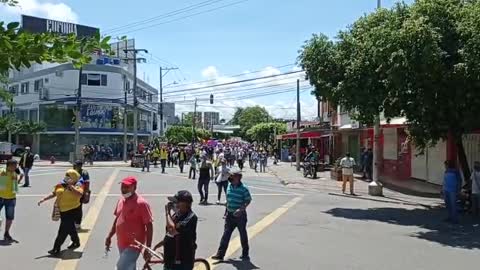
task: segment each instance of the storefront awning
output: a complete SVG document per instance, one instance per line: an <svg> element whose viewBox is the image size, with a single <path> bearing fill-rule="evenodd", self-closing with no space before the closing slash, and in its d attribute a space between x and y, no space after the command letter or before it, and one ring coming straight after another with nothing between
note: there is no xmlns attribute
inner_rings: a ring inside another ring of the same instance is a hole
<svg viewBox="0 0 480 270"><path fill-rule="evenodd" d="M323 135L322 134L321 132L313 131L306 131L300 133L300 138L302 139L315 138L319 138ZM283 134L282 137L283 140L290 139L296 139L297 135L297 133L290 133L286 134Z"/></svg>

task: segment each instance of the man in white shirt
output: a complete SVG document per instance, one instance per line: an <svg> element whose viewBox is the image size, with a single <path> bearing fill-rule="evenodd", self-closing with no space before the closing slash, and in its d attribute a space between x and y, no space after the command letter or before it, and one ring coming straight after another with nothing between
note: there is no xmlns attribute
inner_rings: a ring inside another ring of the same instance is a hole
<svg viewBox="0 0 480 270"><path fill-rule="evenodd" d="M480 162L475 160L474 165L474 170L473 170L471 175L472 187L472 210L474 215L478 216L480 213Z"/></svg>
<svg viewBox="0 0 480 270"><path fill-rule="evenodd" d="M347 180L349 182L351 195L355 195L354 192L354 182L353 169L356 164L354 159L350 156L350 153L346 153L345 157L341 159L340 164L341 169L342 167L342 178L343 182L342 187L342 192L345 193Z"/></svg>

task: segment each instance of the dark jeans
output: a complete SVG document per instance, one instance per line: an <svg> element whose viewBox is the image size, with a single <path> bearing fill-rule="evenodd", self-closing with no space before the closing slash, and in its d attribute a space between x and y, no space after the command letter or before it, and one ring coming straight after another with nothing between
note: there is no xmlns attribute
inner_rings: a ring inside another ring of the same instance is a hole
<svg viewBox="0 0 480 270"><path fill-rule="evenodd" d="M217 183L218 191L217 197L218 201L220 201L222 192L222 189L225 193L225 194L227 193L228 181L222 181L224 182L219 182Z"/></svg>
<svg viewBox="0 0 480 270"><path fill-rule="evenodd" d="M75 209L60 213L60 225L57 236L54 243L54 249L60 250L62 245L65 241L68 235L70 235L71 241L75 243L79 243L80 242L78 234L75 227L75 221L78 216L78 212L80 211L80 207Z"/></svg>
<svg viewBox="0 0 480 270"><path fill-rule="evenodd" d="M24 173L24 186L30 186L30 175L29 175L31 168L26 168L26 167L22 169Z"/></svg>
<svg viewBox="0 0 480 270"><path fill-rule="evenodd" d="M242 248L242 256L249 256L249 248L248 237L246 228L247 222L247 217L246 213L245 213L238 217L234 217L233 213L228 213L225 220L224 231L223 235L221 239L220 246L218 250L217 255L224 257L228 247L233 231L237 228L239 232Z"/></svg>
<svg viewBox="0 0 480 270"><path fill-rule="evenodd" d="M196 179L194 178L196 178L196 169L191 167L190 166L189 174L189 178ZM192 177L192 172L193 174L193 178Z"/></svg>
<svg viewBox="0 0 480 270"><path fill-rule="evenodd" d="M203 179L199 178L198 183L198 189L200 196L200 202L207 201L208 201L208 197L209 185L210 179Z"/></svg>
<svg viewBox="0 0 480 270"><path fill-rule="evenodd" d="M161 163L162 173L165 173L165 169L167 160L165 159L161 159Z"/></svg>
<svg viewBox="0 0 480 270"><path fill-rule="evenodd" d="M180 172L183 173L184 165L185 161L184 160L180 160L179 163Z"/></svg>
<svg viewBox="0 0 480 270"><path fill-rule="evenodd" d="M241 171L242 169L243 171L244 164L243 160L237 160L238 165Z"/></svg>
<svg viewBox="0 0 480 270"><path fill-rule="evenodd" d="M444 191L444 200L448 213L448 217L450 221L454 222L458 222L458 218L457 199L457 194L456 192L452 192Z"/></svg>
<svg viewBox="0 0 480 270"><path fill-rule="evenodd" d="M150 160L145 159L143 164L142 171L146 170L145 169L146 167L148 173L150 170Z"/></svg>
<svg viewBox="0 0 480 270"><path fill-rule="evenodd" d="M81 225L82 220L83 216L83 206L82 202L79 208L78 207L78 212L76 217L75 220L75 224L77 225Z"/></svg>

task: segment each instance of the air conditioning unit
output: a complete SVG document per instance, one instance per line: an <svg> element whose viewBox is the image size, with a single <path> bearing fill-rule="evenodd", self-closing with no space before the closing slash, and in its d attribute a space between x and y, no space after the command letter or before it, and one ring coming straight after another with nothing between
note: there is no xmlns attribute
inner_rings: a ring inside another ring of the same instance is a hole
<svg viewBox="0 0 480 270"><path fill-rule="evenodd" d="M44 83L47 84L49 83L49 78L44 78Z"/></svg>
<svg viewBox="0 0 480 270"><path fill-rule="evenodd" d="M57 77L63 77L63 71L56 71L55 74Z"/></svg>
<svg viewBox="0 0 480 270"><path fill-rule="evenodd" d="M39 99L42 100L49 100L49 90L46 88L41 88L39 92Z"/></svg>

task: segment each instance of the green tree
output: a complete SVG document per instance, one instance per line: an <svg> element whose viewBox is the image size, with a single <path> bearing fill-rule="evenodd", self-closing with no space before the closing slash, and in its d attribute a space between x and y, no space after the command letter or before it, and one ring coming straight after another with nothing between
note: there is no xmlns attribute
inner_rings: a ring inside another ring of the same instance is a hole
<svg viewBox="0 0 480 270"><path fill-rule="evenodd" d="M172 126L166 131L165 136L167 138L168 142L173 144L184 143L189 143L192 141L193 137L192 131L192 127L184 126ZM196 129L195 132L197 141L198 140L204 140L210 138L211 136L210 132L207 131L203 129Z"/></svg>
<svg viewBox="0 0 480 270"><path fill-rule="evenodd" d="M254 126L250 128L247 132L247 137L252 141L256 141L260 143L266 143L270 144L274 142L275 139L274 136L276 134L278 135L286 133L287 129L287 127L285 123L281 123L271 122L269 123L261 123Z"/></svg>
<svg viewBox="0 0 480 270"><path fill-rule="evenodd" d="M239 125L240 123L240 118L244 110L244 108L237 108L232 118L228 123L230 125Z"/></svg>
<svg viewBox="0 0 480 270"><path fill-rule="evenodd" d="M480 73L480 1L442 0L421 0L411 5L399 4L389 10L383 9L359 19L348 29L339 33L337 41L333 42L325 38L314 38L307 42L300 54L299 61L306 71L319 96L324 96L357 112L356 117L367 123L371 123L373 116L380 112L384 113L386 117L405 116L411 138L420 150L436 144L440 139L453 138L457 146L458 156L465 179L469 179L470 172L462 140L463 135L478 128L480 93L478 89L478 80Z"/></svg>
<svg viewBox="0 0 480 270"><path fill-rule="evenodd" d="M23 67L30 67L33 62L39 63L48 62L64 63L69 62L73 63L75 67L80 67L83 65L91 62L91 53L98 49L110 49L108 44L110 37L101 38L99 33L94 37L86 39L78 39L74 34L66 35L61 35L54 33L33 34L22 30L19 22L12 22L7 24L0 20L0 80L5 81L9 69L19 69ZM5 84L0 84L0 98L5 101L9 102L11 98L7 90L2 88ZM14 0L1 0L0 5L16 5L18 2Z"/></svg>
<svg viewBox="0 0 480 270"><path fill-rule="evenodd" d="M243 108L239 117L238 122L237 124L240 125L240 129L239 133L241 137L246 137L247 133L248 130L254 126L254 125L271 121L272 119L268 112L267 112L265 108L259 106L255 106L251 107Z"/></svg>

